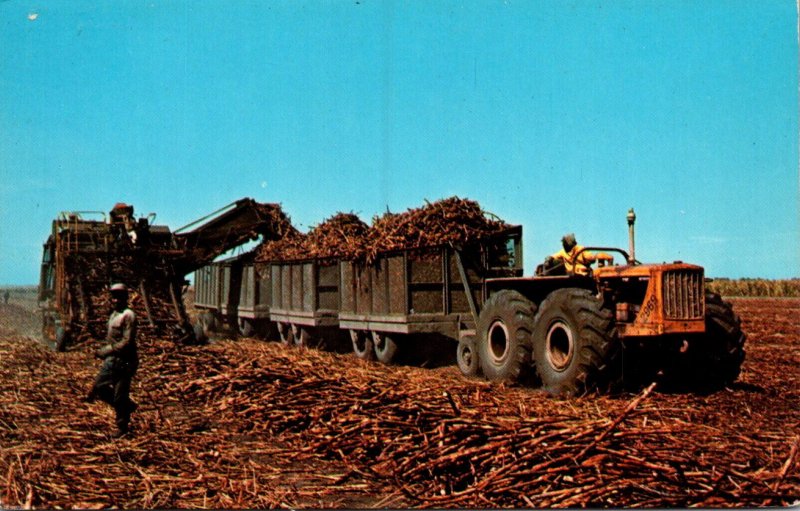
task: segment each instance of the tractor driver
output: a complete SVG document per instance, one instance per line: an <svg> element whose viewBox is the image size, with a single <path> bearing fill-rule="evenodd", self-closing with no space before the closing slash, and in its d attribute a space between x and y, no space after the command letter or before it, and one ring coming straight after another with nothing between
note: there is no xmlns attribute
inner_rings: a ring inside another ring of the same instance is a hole
<svg viewBox="0 0 800 511"><path fill-rule="evenodd" d="M584 246L578 245L574 234L570 233L562 236L562 250L550 256L545 259L545 268L551 268L559 263L563 263L565 269L568 274L586 275L589 273L591 264L596 261L601 261L603 263L613 261L613 257L604 253L593 254L584 250Z"/></svg>

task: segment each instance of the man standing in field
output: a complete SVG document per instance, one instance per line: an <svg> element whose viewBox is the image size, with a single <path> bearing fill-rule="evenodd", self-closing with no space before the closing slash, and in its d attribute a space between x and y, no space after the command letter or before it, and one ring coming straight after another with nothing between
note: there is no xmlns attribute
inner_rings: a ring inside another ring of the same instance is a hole
<svg viewBox="0 0 800 511"><path fill-rule="evenodd" d="M546 268L552 267L560 262L564 264L565 269L568 274L587 275L591 264L596 261L612 262L613 258L609 255L604 253L594 254L584 250L583 246L577 244L576 239L574 234L570 233L562 237L562 250L546 258L545 263Z"/></svg>
<svg viewBox="0 0 800 511"><path fill-rule="evenodd" d="M108 327L106 340L108 344L98 349L95 356L104 360L87 399L89 403L98 398L114 407L116 414L116 424L119 430L114 436L119 437L129 433L130 415L138 407L129 397L131 381L138 367L138 357L136 343L136 315L128 306L128 291L126 286L120 283L111 285L110 292L113 310L108 321Z"/></svg>

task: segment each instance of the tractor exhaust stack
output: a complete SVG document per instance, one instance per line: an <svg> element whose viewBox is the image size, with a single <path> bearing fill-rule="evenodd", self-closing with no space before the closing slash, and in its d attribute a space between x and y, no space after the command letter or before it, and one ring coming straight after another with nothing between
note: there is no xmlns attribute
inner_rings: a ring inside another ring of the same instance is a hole
<svg viewBox="0 0 800 511"><path fill-rule="evenodd" d="M636 259L635 256L635 244L634 225L636 218L636 216L633 208L630 208L627 215L627 219L629 235L629 256L630 258L628 262L630 265L635 264Z"/></svg>

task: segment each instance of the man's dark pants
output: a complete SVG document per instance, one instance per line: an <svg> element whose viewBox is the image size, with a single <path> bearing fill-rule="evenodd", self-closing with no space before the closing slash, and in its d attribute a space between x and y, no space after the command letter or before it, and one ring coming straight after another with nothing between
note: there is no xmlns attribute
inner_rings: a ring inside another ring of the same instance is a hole
<svg viewBox="0 0 800 511"><path fill-rule="evenodd" d="M116 414L116 424L120 431L124 433L128 431L131 413L136 406L129 397L131 382L138 365L136 361L127 361L115 356L110 356L105 358L95 381L91 394L114 407Z"/></svg>

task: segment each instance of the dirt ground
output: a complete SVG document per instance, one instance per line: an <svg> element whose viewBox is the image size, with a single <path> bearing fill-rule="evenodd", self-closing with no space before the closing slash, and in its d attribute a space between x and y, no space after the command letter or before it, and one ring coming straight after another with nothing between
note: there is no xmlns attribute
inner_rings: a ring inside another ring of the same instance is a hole
<svg viewBox="0 0 800 511"><path fill-rule="evenodd" d="M706 395L653 393L556 399L536 390L466 379L452 365L433 369L365 363L349 355L296 349L257 339L219 340L206 347L178 347L158 341L142 348L141 365L131 392L138 404L132 438L112 439L114 413L104 404L83 402L99 364L88 349L57 353L39 343L35 296L17 296L0 307L0 481L1 507L92 508L200 508L609 507L749 507L798 505L800 492L800 299L734 299L748 337L747 354L740 379L733 387Z"/></svg>

